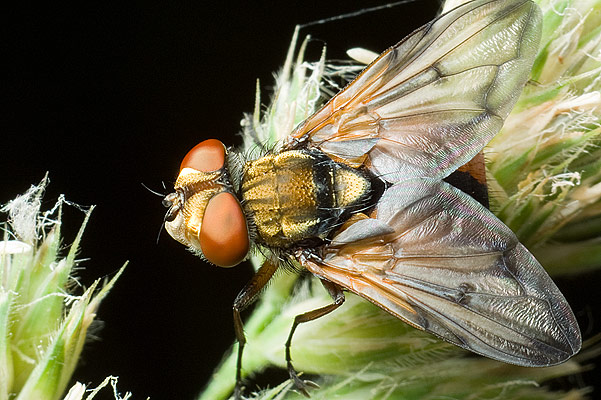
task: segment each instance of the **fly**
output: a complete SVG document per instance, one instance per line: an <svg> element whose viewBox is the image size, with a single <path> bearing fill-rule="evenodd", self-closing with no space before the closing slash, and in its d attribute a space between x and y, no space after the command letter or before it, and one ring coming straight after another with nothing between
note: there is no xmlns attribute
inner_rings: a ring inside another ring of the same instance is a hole
<svg viewBox="0 0 601 400"><path fill-rule="evenodd" d="M363 297L405 322L463 348L500 361L523 366L549 366L563 362L581 349L581 334L569 304L535 258L518 240L515 234L478 201L450 184L500 129L518 97L532 67L540 39L541 14L537 5L528 0L475 0L459 6L422 27L385 52L318 111L294 129L275 151L249 161L213 138L196 145L183 159L173 193L163 199L168 209L165 226L169 234L211 263L223 267L233 267L257 250L266 256L265 262L234 301L234 327L239 344L235 397L241 398L241 367L245 338L240 314L256 297L286 259L295 261L319 278L334 301L330 305L296 316L286 344L286 360L290 376L299 390L308 396L308 383L300 379L292 364L291 343L296 326L327 314L343 304L345 289ZM483 192L478 183L470 193Z"/></svg>

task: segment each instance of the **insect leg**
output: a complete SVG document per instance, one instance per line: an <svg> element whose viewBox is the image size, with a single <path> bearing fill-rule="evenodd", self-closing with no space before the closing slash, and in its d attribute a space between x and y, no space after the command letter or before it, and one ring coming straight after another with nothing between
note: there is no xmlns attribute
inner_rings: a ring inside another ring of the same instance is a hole
<svg viewBox="0 0 601 400"><path fill-rule="evenodd" d="M317 319L333 311L343 304L345 297L341 286L323 279L321 279L321 282L334 301L333 303L325 306L296 316L285 346L287 367L290 377L294 381L295 385L300 392L307 397L310 397L307 390L309 386L318 386L312 382L301 380L298 375L292 364L290 352L292 338L296 329L299 324Z"/></svg>
<svg viewBox="0 0 601 400"><path fill-rule="evenodd" d="M239 347L238 348L236 375L235 398L237 400L241 399L242 385L241 371L242 365L242 355L246 340L240 313L247 307L254 302L262 290L278 268L277 264L270 261L266 260L253 277L244 287L239 293L233 303L233 315L235 332Z"/></svg>

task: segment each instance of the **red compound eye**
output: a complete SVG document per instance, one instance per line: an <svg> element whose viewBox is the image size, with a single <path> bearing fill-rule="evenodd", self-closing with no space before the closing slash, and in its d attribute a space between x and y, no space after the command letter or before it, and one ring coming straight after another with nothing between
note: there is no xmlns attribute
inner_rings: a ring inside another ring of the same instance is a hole
<svg viewBox="0 0 601 400"><path fill-rule="evenodd" d="M231 267L236 265L244 259L249 249L249 239L245 216L239 202L235 196L228 192L221 192L210 199L204 213L203 219L199 236L199 240L202 251L207 260L216 265L222 267Z"/></svg>
<svg viewBox="0 0 601 400"><path fill-rule="evenodd" d="M225 147L221 141L214 139L209 139L200 143L194 147L187 153L182 162L180 167L180 171L187 167L203 172L211 172L221 169L225 163Z"/></svg>

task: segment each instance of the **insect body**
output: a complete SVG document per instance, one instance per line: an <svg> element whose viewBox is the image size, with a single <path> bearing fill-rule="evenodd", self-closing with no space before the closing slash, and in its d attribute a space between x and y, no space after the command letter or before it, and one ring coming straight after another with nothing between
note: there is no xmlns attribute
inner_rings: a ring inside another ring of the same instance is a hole
<svg viewBox="0 0 601 400"><path fill-rule="evenodd" d="M181 166L174 193L166 196L166 228L170 235L216 265L229 267L240 263L254 248L266 254L266 261L234 301L234 321L239 345L236 396L240 398L241 362L245 340L239 312L251 303L284 259L295 260L319 278L335 302L296 317L286 345L287 368L297 387L306 394L306 383L299 379L291 363L290 346L297 325L330 313L344 302L343 290L352 291L408 323L466 349L501 361L526 366L549 366L566 360L581 348L581 335L572 311L544 269L503 223L474 199L443 180L474 157L500 129L526 81L539 44L541 12L530 0L474 0L454 9L416 31L376 59L356 79L289 135L276 152L246 162L214 138L199 144L188 153Z"/></svg>
<svg viewBox="0 0 601 400"><path fill-rule="evenodd" d="M334 161L317 149L285 151L277 155L269 155L247 164L242 182L241 191L245 212L251 216L256 227L257 241L269 247L286 249L295 247L304 242L311 242L315 243L315 239L325 239L335 226L355 212L369 206L372 193L371 181L366 173Z"/></svg>

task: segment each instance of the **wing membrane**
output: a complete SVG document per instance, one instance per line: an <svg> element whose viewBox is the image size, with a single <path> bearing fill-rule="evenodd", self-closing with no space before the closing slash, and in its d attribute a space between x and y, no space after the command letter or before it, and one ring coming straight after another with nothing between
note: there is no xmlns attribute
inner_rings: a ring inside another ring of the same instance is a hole
<svg viewBox="0 0 601 400"><path fill-rule="evenodd" d="M467 195L444 182L424 178L405 181L394 185L385 192L373 216L356 222L334 236L332 242L322 248L318 254L303 254L300 259L304 266L316 275L341 285L415 326L464 348L502 361L525 366L548 366L564 361L580 349L581 341L579 329L572 312L562 295L541 266L517 239L513 233L489 211Z"/></svg>
<svg viewBox="0 0 601 400"><path fill-rule="evenodd" d="M296 129L286 146L289 148L307 140L310 146L316 146L334 158L355 166L363 164L391 183L414 176L426 176L441 179L475 156L501 127L505 118L513 106L527 77L537 50L540 33L540 10L528 0L476 0L459 7L417 30L401 42L385 52L340 93L332 99L320 110Z"/></svg>

